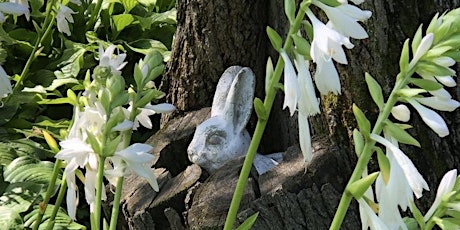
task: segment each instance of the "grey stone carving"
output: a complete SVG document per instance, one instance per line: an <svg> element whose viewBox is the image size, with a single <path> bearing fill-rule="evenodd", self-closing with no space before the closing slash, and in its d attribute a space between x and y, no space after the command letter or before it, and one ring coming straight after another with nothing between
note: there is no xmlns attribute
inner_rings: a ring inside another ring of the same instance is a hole
<svg viewBox="0 0 460 230"><path fill-rule="evenodd" d="M251 139L245 127L251 114L253 104L255 81L255 75L249 67L232 66L225 71L219 80L213 100L210 118L197 126L194 136L187 150L190 161L199 165L211 173L227 162L247 153ZM271 158L261 155L257 155L256 160L254 164L259 174L263 174L278 163Z"/></svg>

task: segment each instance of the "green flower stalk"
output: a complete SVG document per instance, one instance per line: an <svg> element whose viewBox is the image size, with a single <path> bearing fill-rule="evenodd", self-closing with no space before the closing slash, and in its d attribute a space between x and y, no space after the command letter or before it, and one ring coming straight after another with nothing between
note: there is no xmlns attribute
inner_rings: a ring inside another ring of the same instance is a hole
<svg viewBox="0 0 460 230"><path fill-rule="evenodd" d="M271 28L267 28L267 33L274 48L280 53L280 58L273 72L267 72L266 83L266 97L263 103L259 100L255 99L255 105L258 117L258 121L252 139L235 191L225 224L224 229L232 229L238 210L243 191L246 184L255 154L266 126L276 93L280 83L281 74L284 68L284 86L285 98L283 108L289 107L291 117L298 108L299 114L299 129L300 145L306 161L312 160L310 134L309 130L308 117L320 112L308 67L310 59L316 64L315 83L322 94L335 93L340 93L340 82L332 60L344 64L348 63L341 45L349 48L353 47L348 37L361 39L367 37L367 34L358 22L369 18L371 13L347 4L342 4L334 0L330 1L308 0L302 2L297 13L294 1L285 0L285 12L291 25L283 46L281 36ZM341 26L341 20L346 20L351 27L338 31L330 28L320 21L309 8L311 3L325 11L331 22ZM298 35L302 26L311 41ZM294 54L297 74L290 60L289 54ZM305 18L310 19L311 23L302 23ZM267 70L271 71L271 67L267 63ZM354 13L349 15L350 6Z"/></svg>

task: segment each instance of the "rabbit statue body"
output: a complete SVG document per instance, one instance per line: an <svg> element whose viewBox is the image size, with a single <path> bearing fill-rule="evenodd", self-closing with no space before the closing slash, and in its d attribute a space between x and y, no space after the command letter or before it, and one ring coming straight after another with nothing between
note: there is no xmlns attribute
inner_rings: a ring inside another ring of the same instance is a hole
<svg viewBox="0 0 460 230"><path fill-rule="evenodd" d="M219 80L213 100L211 111L211 117L198 126L191 142L187 149L188 155L190 161L199 165L211 173L218 169L225 163L242 155L246 154L248 148L251 141L250 135L245 128L251 114L254 96L255 78L254 74L250 68L238 66L231 66L224 72Z"/></svg>

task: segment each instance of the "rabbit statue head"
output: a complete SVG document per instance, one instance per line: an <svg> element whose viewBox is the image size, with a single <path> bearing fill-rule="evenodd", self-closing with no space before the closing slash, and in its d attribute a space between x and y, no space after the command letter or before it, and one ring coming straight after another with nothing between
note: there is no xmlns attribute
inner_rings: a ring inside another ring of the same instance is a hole
<svg viewBox="0 0 460 230"><path fill-rule="evenodd" d="M232 66L225 71L219 80L213 100L211 111L211 117L198 126L191 142L187 149L188 155L190 161L199 165L211 173L220 167L228 161L245 154L249 146L251 139L245 128L251 114L253 102L255 81L255 76L250 68L237 66Z"/></svg>

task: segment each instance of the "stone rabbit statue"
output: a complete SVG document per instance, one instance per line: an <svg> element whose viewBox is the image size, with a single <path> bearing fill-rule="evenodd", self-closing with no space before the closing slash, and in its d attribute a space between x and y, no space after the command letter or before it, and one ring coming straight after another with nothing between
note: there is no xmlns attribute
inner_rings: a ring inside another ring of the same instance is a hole
<svg viewBox="0 0 460 230"><path fill-rule="evenodd" d="M251 138L245 127L250 117L252 109L253 103L255 83L255 75L249 67L233 66L227 69L222 75L218 83L213 100L211 111L211 117L197 127L193 138L187 150L190 161L199 165L205 169L211 174L227 162L247 153ZM273 158L279 160L280 154L271 154L270 157L257 154L255 160L254 164L260 175L279 164Z"/></svg>
<svg viewBox="0 0 460 230"><path fill-rule="evenodd" d="M250 68L238 66L232 66L225 71L218 82L211 109L211 117L197 127L193 138L187 150L190 161L199 165L211 173L220 167L228 161L242 155L246 154L248 148L251 140L249 134L245 128L251 114L254 95L255 79L254 74Z"/></svg>

